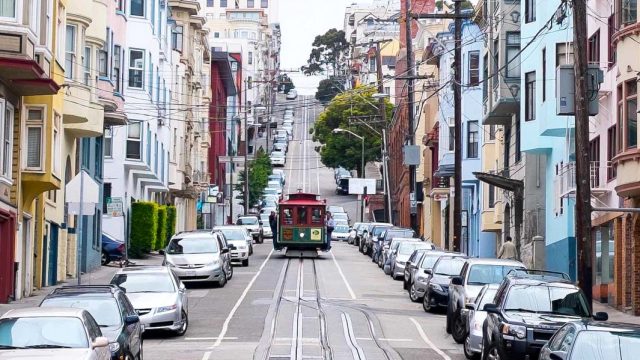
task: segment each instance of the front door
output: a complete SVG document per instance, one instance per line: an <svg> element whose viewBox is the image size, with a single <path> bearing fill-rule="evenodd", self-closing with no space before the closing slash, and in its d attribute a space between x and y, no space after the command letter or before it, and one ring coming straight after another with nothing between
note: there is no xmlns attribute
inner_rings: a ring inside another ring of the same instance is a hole
<svg viewBox="0 0 640 360"><path fill-rule="evenodd" d="M55 224L51 224L49 232L49 239L48 246L49 244L48 255L48 270L47 285L51 286L57 284L57 272L58 250L58 244L59 226Z"/></svg>

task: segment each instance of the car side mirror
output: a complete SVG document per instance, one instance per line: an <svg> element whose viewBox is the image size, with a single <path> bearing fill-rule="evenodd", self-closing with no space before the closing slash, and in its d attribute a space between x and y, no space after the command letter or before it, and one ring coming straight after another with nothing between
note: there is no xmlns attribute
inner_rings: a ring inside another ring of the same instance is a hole
<svg viewBox="0 0 640 360"><path fill-rule="evenodd" d="M228 250L236 250L237 248L235 245L231 244L229 244L228 247L227 251Z"/></svg>
<svg viewBox="0 0 640 360"><path fill-rule="evenodd" d="M549 356L551 360L564 360L566 357L567 353L563 351L559 351L555 350L557 351L552 351Z"/></svg>
<svg viewBox="0 0 640 360"><path fill-rule="evenodd" d="M593 319L597 321L607 321L608 319L608 313L604 312L597 312L593 315Z"/></svg>
<svg viewBox="0 0 640 360"><path fill-rule="evenodd" d="M487 304L485 304L483 310L488 313L498 314L499 313L499 309L498 308L495 304L489 303Z"/></svg>
<svg viewBox="0 0 640 360"><path fill-rule="evenodd" d="M139 322L139 316L137 315L127 315L125 319L125 324L129 325L134 324Z"/></svg>
<svg viewBox="0 0 640 360"><path fill-rule="evenodd" d="M158 249L158 253L161 255L165 255L165 250L164 249L160 249L159 251Z"/></svg>
<svg viewBox="0 0 640 360"><path fill-rule="evenodd" d="M424 273L428 275L432 275L433 273L431 269L424 269Z"/></svg>
<svg viewBox="0 0 640 360"><path fill-rule="evenodd" d="M475 307L475 303L466 303L465 306L466 309L469 310L475 310L476 306Z"/></svg>
<svg viewBox="0 0 640 360"><path fill-rule="evenodd" d="M463 281L462 277L458 276L456 276L451 279L451 284L454 285L461 286L463 285Z"/></svg>
<svg viewBox="0 0 640 360"><path fill-rule="evenodd" d="M229 253L230 249L228 248L224 248L221 250L221 254L225 254Z"/></svg>
<svg viewBox="0 0 640 360"><path fill-rule="evenodd" d="M92 348L100 348L108 346L109 342L108 338L107 338L103 336L99 336L101 337L97 337L91 344Z"/></svg>

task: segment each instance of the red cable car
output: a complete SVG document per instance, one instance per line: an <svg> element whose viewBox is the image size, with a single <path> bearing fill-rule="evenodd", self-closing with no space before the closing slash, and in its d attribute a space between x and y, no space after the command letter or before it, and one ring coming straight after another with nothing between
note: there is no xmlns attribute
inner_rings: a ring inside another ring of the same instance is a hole
<svg viewBox="0 0 640 360"><path fill-rule="evenodd" d="M328 250L328 245L326 237L325 215L326 213L326 200L318 200L318 195L309 193L297 192L299 193L289 194L287 200L282 200L279 202L278 215L278 230L273 242L275 250L281 250L285 248L289 251L301 252L306 251Z"/></svg>

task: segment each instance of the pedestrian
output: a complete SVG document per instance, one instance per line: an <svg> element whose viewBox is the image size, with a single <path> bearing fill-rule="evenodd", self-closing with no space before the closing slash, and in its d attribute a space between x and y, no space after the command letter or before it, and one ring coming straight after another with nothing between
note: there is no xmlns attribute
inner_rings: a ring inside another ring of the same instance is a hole
<svg viewBox="0 0 640 360"><path fill-rule="evenodd" d="M332 212L327 212L326 226L327 230L327 250L331 250L331 236L336 224L331 213Z"/></svg>
<svg viewBox="0 0 640 360"><path fill-rule="evenodd" d="M269 216L269 225L271 229L273 237L272 237L274 241L277 241L277 218L276 213L275 211L271 211L271 213Z"/></svg>
<svg viewBox="0 0 640 360"><path fill-rule="evenodd" d="M498 258L503 259L505 259L516 260L517 256L517 253L516 248L512 241L512 238L509 236L507 236L498 253Z"/></svg>

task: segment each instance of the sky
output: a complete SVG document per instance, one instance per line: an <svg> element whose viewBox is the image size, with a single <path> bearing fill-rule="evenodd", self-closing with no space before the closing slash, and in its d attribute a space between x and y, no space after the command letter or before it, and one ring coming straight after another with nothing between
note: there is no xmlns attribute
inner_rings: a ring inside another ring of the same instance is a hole
<svg viewBox="0 0 640 360"><path fill-rule="evenodd" d="M311 49L311 44L316 36L325 32L331 28L342 29L345 8L353 2L370 2L359 0L280 0L279 10L279 18L282 32L281 69L298 69L305 64ZM301 74L289 74L300 95L314 95L317 85L322 78L318 76L308 77Z"/></svg>

